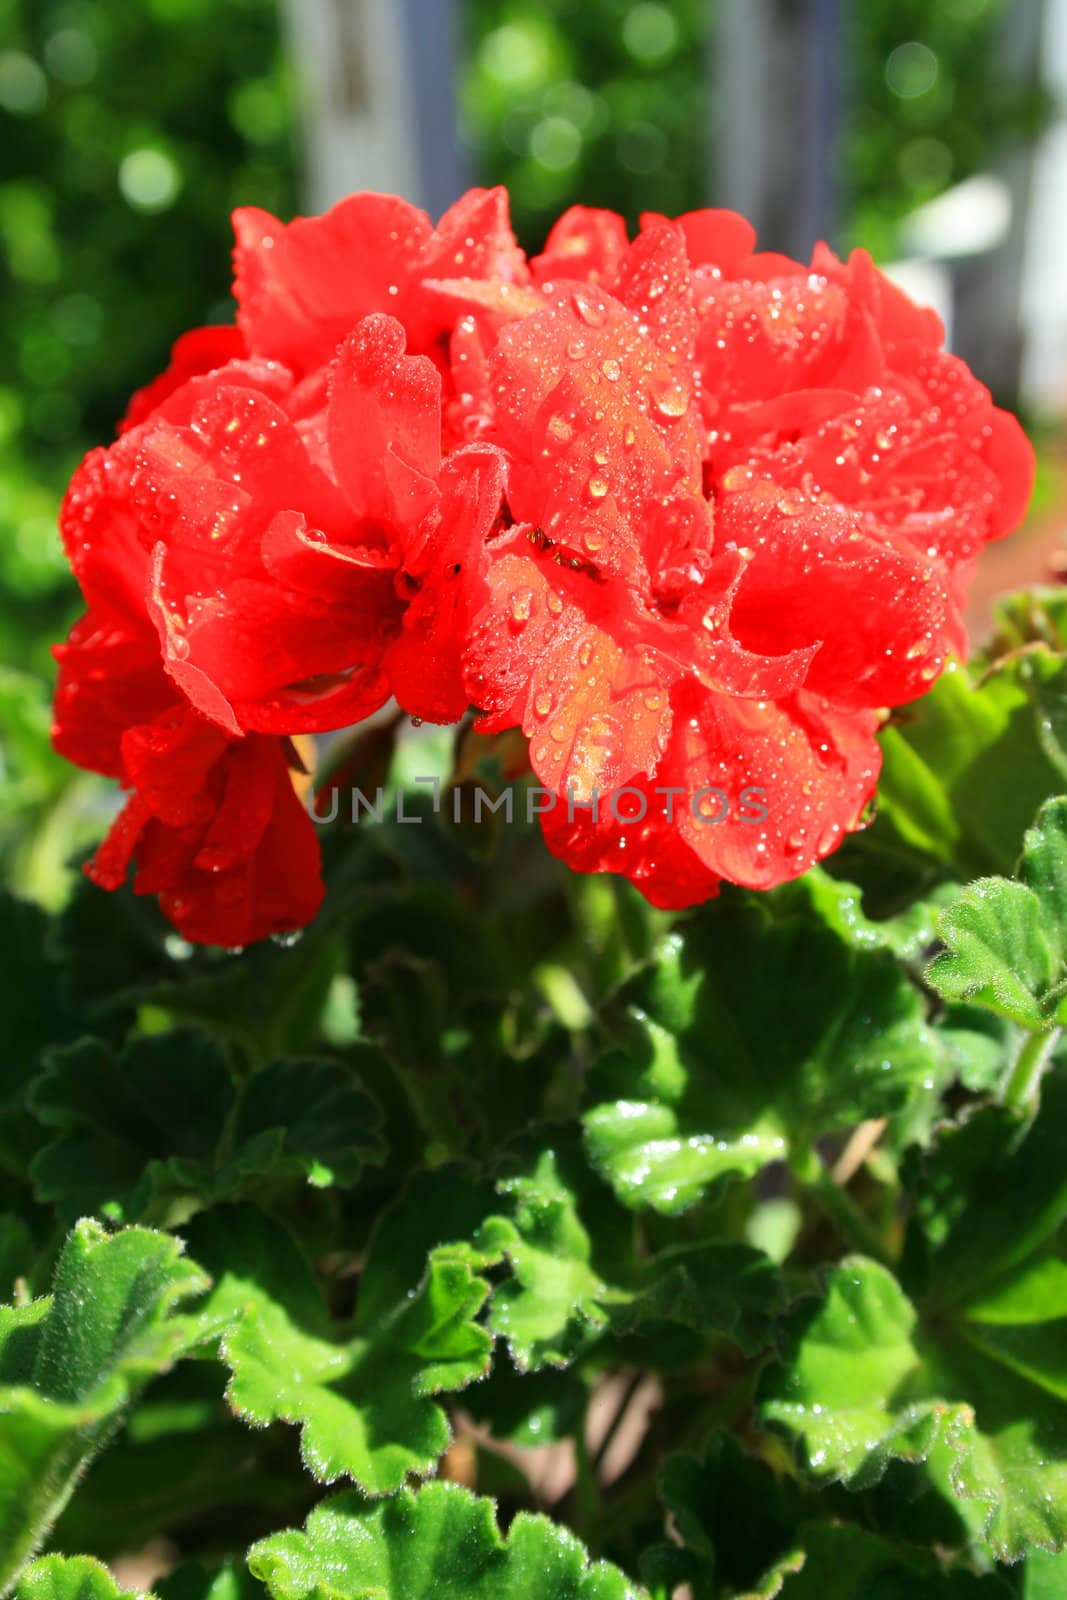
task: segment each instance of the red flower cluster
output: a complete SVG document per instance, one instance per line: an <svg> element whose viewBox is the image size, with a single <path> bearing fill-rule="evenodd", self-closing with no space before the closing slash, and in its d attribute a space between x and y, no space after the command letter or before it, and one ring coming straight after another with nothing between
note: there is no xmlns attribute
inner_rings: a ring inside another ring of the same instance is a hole
<svg viewBox="0 0 1067 1600"><path fill-rule="evenodd" d="M393 697L415 717L448 722L477 707L482 731L523 728L534 774L557 801L542 819L549 846L575 868L624 872L657 904L676 908L710 896L721 879L765 888L801 873L857 826L877 783L880 714L922 693L964 641L959 605L977 552L1020 520L1032 482L1032 453L1018 425L942 344L938 318L912 304L857 251L845 264L820 246L809 267L755 249L750 226L729 212L646 218L633 243L616 215L575 207L555 225L543 254L528 261L513 239L503 190L469 192L437 225L398 198L364 193L289 227L256 210L235 214L237 327L198 329L177 342L169 370L134 397L116 443L83 462L64 501L61 529L88 608L59 655L55 743L72 761L118 778L131 795L89 870L105 888L134 876L188 939L234 945L307 923L322 896L315 831L291 781L301 764L291 736L351 725Z"/></svg>

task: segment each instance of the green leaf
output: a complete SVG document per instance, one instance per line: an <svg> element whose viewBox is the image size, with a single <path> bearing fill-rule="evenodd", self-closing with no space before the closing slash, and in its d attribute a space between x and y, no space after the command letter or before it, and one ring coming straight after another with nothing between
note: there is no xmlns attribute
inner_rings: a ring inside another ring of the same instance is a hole
<svg viewBox="0 0 1067 1600"><path fill-rule="evenodd" d="M947 1572L942 1558L903 1541L893 1541L839 1521L842 1505L802 1489L790 1476L773 1472L763 1461L746 1456L735 1439L720 1434L712 1438L702 1459L675 1457L667 1460L660 1488L682 1546L661 1546L649 1553L648 1569L672 1585L687 1581L695 1600L714 1600L726 1593L743 1600L860 1600L999 1600L1006 1600L1012 1590L996 1576L980 1578L965 1569Z"/></svg>
<svg viewBox="0 0 1067 1600"><path fill-rule="evenodd" d="M1001 878L985 878L969 886L940 916L938 930L946 949L931 963L927 979L945 998L970 1001L988 1008L1031 1030L1051 1026L1059 1006L1067 947L1067 799L1056 799L1043 807L1033 828L1025 835L1017 882Z"/></svg>
<svg viewBox="0 0 1067 1600"><path fill-rule="evenodd" d="M204 1315L228 1323L220 1351L232 1374L227 1396L237 1413L256 1427L280 1420L300 1425L304 1465L323 1482L350 1475L369 1495L390 1493L410 1474L428 1474L452 1439L446 1414L434 1396L463 1388L488 1372L493 1337L477 1320L488 1294L488 1284L472 1270L500 1253L496 1248L483 1255L470 1245L448 1243L453 1220L457 1237L475 1230L458 1222L455 1196L448 1193L449 1180L461 1189L457 1174L416 1185L378 1228L362 1275L357 1312L351 1328L335 1328L307 1262L289 1232L252 1207L220 1208L195 1220L189 1231L191 1246L217 1278Z"/></svg>
<svg viewBox="0 0 1067 1600"><path fill-rule="evenodd" d="M993 609L993 636L982 657L992 662L1032 644L1043 644L1054 654L1067 654L1067 591L1062 586L1036 585L1026 589L1008 593L998 598Z"/></svg>
<svg viewBox="0 0 1067 1600"><path fill-rule="evenodd" d="M746 1455L734 1437L718 1433L709 1440L702 1457L672 1456L664 1465L660 1479L660 1494L670 1514L681 1545L654 1547L646 1565L673 1588L686 1581L696 1600L716 1600L723 1589L756 1600L778 1595L787 1575L803 1565L804 1554L798 1540L799 1494L788 1478L776 1475L767 1465Z"/></svg>
<svg viewBox="0 0 1067 1600"><path fill-rule="evenodd" d="M965 1600L1008 1600L1014 1589L997 1574L980 1575L963 1568L948 1571L936 1556L899 1542L893 1542L859 1528L822 1522L801 1527L802 1564L774 1593L787 1600L884 1600Z"/></svg>
<svg viewBox="0 0 1067 1600"><path fill-rule="evenodd" d="M207 1280L183 1254L179 1240L134 1228L109 1236L97 1223L82 1221L68 1238L58 1263L52 1297L0 1310L0 1587L9 1582L44 1537L89 1459L117 1428L130 1401L153 1375L170 1367L201 1334L197 1320L173 1314L176 1303L207 1288Z"/></svg>
<svg viewBox="0 0 1067 1600"><path fill-rule="evenodd" d="M1001 1560L1017 1560L1031 1548L1060 1549L1067 1543L1067 1270L1062 1233L1067 1216L1067 1181L1062 1162L1062 1130L1067 1112L1067 1076L1051 1075L1041 1113L1028 1127L997 1106L976 1112L961 1127L947 1129L926 1164L905 1261L916 1291L910 1298L884 1267L856 1258L834 1270L815 1314L804 1312L792 1355L763 1389L764 1415L802 1439L812 1473L862 1487L878 1478L889 1460L926 1461L926 1473L980 1542L986 1541Z"/></svg>
<svg viewBox="0 0 1067 1600"><path fill-rule="evenodd" d="M547 1365L563 1366L572 1360L590 1334L603 1330L609 1321L605 1307L623 1295L612 1292L591 1267L592 1242L578 1214L574 1196L559 1174L554 1151L543 1151L531 1176L503 1180L497 1188L513 1202L512 1218L493 1218L513 1276L494 1289L489 1324L494 1334L505 1339L521 1372Z"/></svg>
<svg viewBox="0 0 1067 1600"><path fill-rule="evenodd" d="M779 1423L804 1441L806 1463L815 1474L842 1480L858 1489L879 1480L890 1460L924 1461L942 1424L961 1421L951 1408L939 1407L918 1391L920 1357L915 1343L916 1311L891 1274L878 1264L860 1257L849 1257L829 1275L824 1297L814 1314L804 1313L805 1324L783 1372L771 1376L764 1391L762 1411L767 1420Z"/></svg>
<svg viewBox="0 0 1067 1600"><path fill-rule="evenodd" d="M1062 1596L1067 1588L1067 1554L1054 1555L1036 1550L1026 1558L1023 1600L1062 1600Z"/></svg>
<svg viewBox="0 0 1067 1600"><path fill-rule="evenodd" d="M221 1168L220 1186L232 1180L231 1174L261 1174L302 1177L315 1187L350 1187L360 1179L367 1165L380 1164L386 1151L380 1135L381 1111L376 1101L364 1089L354 1069L376 1055L371 1046L359 1044L348 1049L345 1062L311 1057L276 1061L246 1080L234 1121L231 1162Z"/></svg>
<svg viewBox="0 0 1067 1600"><path fill-rule="evenodd" d="M41 907L0 890L0 946L5 954L0 966L0 1007L5 1020L5 1046L0 1074L0 1106L9 1107L17 1102L40 1066L41 1056L48 1046L68 1037L75 1024L61 997L61 976L59 968L46 956L45 945L50 921Z"/></svg>
<svg viewBox="0 0 1067 1600"><path fill-rule="evenodd" d="M224 1374L214 1359L186 1360L154 1382L132 1410L123 1429L96 1460L57 1521L49 1540L52 1549L87 1551L109 1562L165 1537L185 1549L187 1530L210 1523L228 1528L237 1542L260 1533L265 1526L284 1526L304 1513L315 1491L310 1479L271 1449L273 1441L248 1429L223 1403Z"/></svg>
<svg viewBox="0 0 1067 1600"><path fill-rule="evenodd" d="M797 919L770 924L759 911L728 912L712 907L663 941L653 964L622 988L613 1021L618 1046L600 1065L590 1092L595 1103L583 1118L592 1163L625 1203L674 1214L692 1204L713 1180L728 1172L747 1176L786 1154L791 1141L802 1145L833 1129L901 1109L937 1067L937 1046L916 991L889 957L853 950L832 932Z"/></svg>
<svg viewBox="0 0 1067 1600"><path fill-rule="evenodd" d="M175 1198L190 1197L201 1203L237 1194L260 1176L303 1178L317 1186L355 1183L367 1162L381 1160L380 1112L352 1072L337 1062L313 1059L276 1061L253 1075L238 1089L221 1045L199 1030L181 1029L132 1039L118 1053L94 1038L52 1053L30 1092L31 1108L41 1121L63 1131L35 1157L31 1170L38 1200L55 1203L66 1220L90 1211L122 1220L166 1221Z"/></svg>
<svg viewBox="0 0 1067 1600"><path fill-rule="evenodd" d="M1019 875L1037 897L1051 925L1059 931L1061 947L1067 927L1067 796L1061 796L1050 801L1040 809L1033 827L1025 834L1019 868Z"/></svg>
<svg viewBox="0 0 1067 1600"><path fill-rule="evenodd" d="M340 1495L313 1510L304 1532L283 1533L255 1545L249 1555L251 1570L264 1582L274 1600L302 1600L328 1593L340 1600L638 1600L640 1593L618 1569L602 1562L592 1563L576 1538L544 1517L518 1513L505 1540L497 1529L493 1504L452 1483L433 1483L414 1493L405 1490L383 1503L371 1507L354 1495Z"/></svg>
<svg viewBox="0 0 1067 1600"><path fill-rule="evenodd" d="M895 840L933 859L962 881L1012 870L1025 831L1042 802L1064 790L1067 774L1060 740L1049 733L1050 706L1062 706L1067 683L1067 658L1041 647L1003 658L984 671L953 663L924 698L900 710L880 735L884 761L879 783L879 816L867 843L872 847Z"/></svg>
<svg viewBox="0 0 1067 1600"><path fill-rule="evenodd" d="M30 1092L30 1106L41 1122L63 1131L36 1156L31 1171L38 1200L57 1204L61 1216L68 1221L87 1213L106 1214L120 1221L142 1216L149 1204L153 1182L168 1165L175 1180L181 1171L192 1188L208 1186L218 1135L231 1111L235 1095L225 1052L206 1035L188 1029L131 1040L119 1051L91 1038L52 1053Z"/></svg>
<svg viewBox="0 0 1067 1600"><path fill-rule="evenodd" d="M947 948L932 961L927 980L948 1000L967 1000L985 1006L1029 1029L1044 1026L1043 1001L1058 979L1061 957L1058 940L1049 937L1040 901L1024 884L989 877L971 884L939 918L939 935Z"/></svg>
<svg viewBox="0 0 1067 1600"><path fill-rule="evenodd" d="M703 1334L728 1337L747 1353L755 1354L773 1343L788 1300L781 1274L763 1252L745 1244L713 1240L669 1247L660 1252L649 1265L645 1286L628 1301L613 1310L612 1323L617 1332L626 1333L650 1322L674 1322Z"/></svg>
<svg viewBox="0 0 1067 1600"><path fill-rule="evenodd" d="M858 949L888 951L901 960L916 959L935 940L938 909L953 897L955 890L951 884L940 884L895 916L879 920L867 916L863 909L863 892L858 885L832 877L824 868L816 866L797 879L771 892L773 905L795 913L808 907L846 943Z"/></svg>
<svg viewBox="0 0 1067 1600"><path fill-rule="evenodd" d="M94 1558L86 1556L66 1557L58 1555L48 1555L33 1561L22 1573L14 1589L15 1600L117 1600L126 1595L140 1596L142 1592L121 1589L105 1566Z"/></svg>

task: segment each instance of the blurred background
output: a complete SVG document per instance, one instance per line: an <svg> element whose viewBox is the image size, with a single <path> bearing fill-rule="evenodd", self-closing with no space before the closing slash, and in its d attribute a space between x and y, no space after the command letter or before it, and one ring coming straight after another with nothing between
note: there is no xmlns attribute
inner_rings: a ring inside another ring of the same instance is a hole
<svg viewBox="0 0 1067 1600"><path fill-rule="evenodd" d="M190 324L229 318L229 210L254 203L282 215L319 210L355 187L394 189L439 214L469 182L508 184L521 241L536 248L554 216L572 202L673 213L705 204L737 206L758 224L764 245L804 256L820 236L841 250L860 244L945 317L951 342L1004 403L1020 409L1039 446L1042 473L1027 531L992 552L975 597L979 628L994 590L1035 579L1057 563L1067 511L1061 423L1067 412L1067 0L0 0L0 730L0 862L29 893L55 898L60 863L83 828L94 835L91 780L59 763L48 747L49 650L78 608L54 528L58 496L82 452L109 437L131 391L162 367L173 339Z"/></svg>

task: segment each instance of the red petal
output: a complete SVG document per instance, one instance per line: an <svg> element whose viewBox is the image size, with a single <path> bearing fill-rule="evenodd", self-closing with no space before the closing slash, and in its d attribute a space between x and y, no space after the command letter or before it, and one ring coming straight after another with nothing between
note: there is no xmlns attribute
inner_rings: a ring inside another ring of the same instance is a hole
<svg viewBox="0 0 1067 1600"><path fill-rule="evenodd" d="M676 220L683 233L688 257L691 267L710 266L718 269L724 277L737 277L753 251L756 241L756 231L742 215L729 210L707 208L683 214ZM641 218L642 226L646 225L656 214L650 214Z"/></svg>
<svg viewBox="0 0 1067 1600"><path fill-rule="evenodd" d="M564 557L590 563L600 570L638 575L643 572L642 525L652 509L678 490L700 490L700 447L687 388L631 314L605 291L585 285L562 290L555 306L505 329L491 358L498 412L495 436L513 458L507 498L517 521L537 525Z"/></svg>
<svg viewBox="0 0 1067 1600"><path fill-rule="evenodd" d="M942 667L946 645L946 624L950 606L942 564L891 538L858 513L763 482L720 498L716 514L720 540L746 547L752 552L739 583L729 619L733 634L745 648L767 655L819 645L807 674L807 687L841 706L878 707L903 703L925 692Z"/></svg>
<svg viewBox="0 0 1067 1600"><path fill-rule="evenodd" d="M139 630L102 613L90 611L75 624L66 643L53 649L59 666L53 713L52 740L57 751L75 764L116 778L122 775L121 737L131 724L151 721L174 701L175 693L164 672L156 636L145 618Z"/></svg>
<svg viewBox="0 0 1067 1600"><path fill-rule="evenodd" d="M129 866L149 819L149 811L139 796L133 795L128 801L111 826L106 837L85 867L86 875L101 888L111 891L120 888L125 881Z"/></svg>
<svg viewBox="0 0 1067 1600"><path fill-rule="evenodd" d="M432 233L427 216L396 196L357 192L318 218L298 218L286 227L265 212L249 207L233 213L236 240L234 292L238 302L238 322L252 351L281 361L301 375L330 360L339 344L362 317L400 302L416 259Z"/></svg>
<svg viewBox="0 0 1067 1600"><path fill-rule="evenodd" d="M687 684L676 691L673 739L652 784L639 785L647 804L643 819L624 824L615 819L612 796L601 796L596 820L575 807L570 822L559 804L545 821L549 847L580 870L614 870L631 877L653 903L673 910L704 900L721 878L761 890L789 880L838 847L845 834L855 829L875 786L880 760L873 714L841 716L813 696L803 693L779 705L708 694ZM615 798L615 812L636 816L641 809L636 796Z"/></svg>
<svg viewBox="0 0 1067 1600"><path fill-rule="evenodd" d="M614 296L631 311L667 363L684 373L687 383L690 379L696 333L696 319L691 279L682 230L673 224L646 219L610 287Z"/></svg>
<svg viewBox="0 0 1067 1600"><path fill-rule="evenodd" d="M405 563L406 577L420 586L404 614L402 631L385 652L384 668L395 696L408 713L431 722L454 722L466 712L469 702L463 674L463 660L474 612L485 599L486 541L497 517L503 492L506 463L500 452L484 445L453 454L441 475L441 510L432 532L422 547L411 551Z"/></svg>
<svg viewBox="0 0 1067 1600"><path fill-rule="evenodd" d="M637 773L653 773L665 747L671 721L668 685L681 668L638 638L626 641L624 617L611 615L612 595L594 590L583 580L531 555L508 552L494 560L488 576L491 601L475 622L467 655L468 686L472 700L486 711L480 731L497 731L518 722L531 740L530 763L544 784L560 795L570 790L583 799L597 789L605 794Z"/></svg>
<svg viewBox="0 0 1067 1600"><path fill-rule="evenodd" d="M544 283L557 279L579 279L605 284L613 279L629 247L628 235L624 219L612 211L575 205L564 212L549 232L543 253L531 259L530 270L536 282Z"/></svg>
<svg viewBox="0 0 1067 1600"><path fill-rule="evenodd" d="M440 466L441 380L437 370L426 357L405 355L405 333L399 321L380 314L361 321L339 353L332 377L328 427L330 452L337 478L355 514L385 524L407 526L419 521L437 498L433 481Z"/></svg>

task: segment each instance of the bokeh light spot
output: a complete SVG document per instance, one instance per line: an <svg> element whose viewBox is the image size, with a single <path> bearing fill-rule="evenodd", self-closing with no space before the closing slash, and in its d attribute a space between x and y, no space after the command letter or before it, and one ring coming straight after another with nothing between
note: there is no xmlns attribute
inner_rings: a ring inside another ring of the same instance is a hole
<svg viewBox="0 0 1067 1600"><path fill-rule="evenodd" d="M643 0L627 13L622 25L622 35L625 48L634 59L644 64L656 64L665 60L672 54L678 42L679 32L676 19L666 7L651 0Z"/></svg>
<svg viewBox="0 0 1067 1600"><path fill-rule="evenodd" d="M938 58L929 47L918 41L910 41L900 45L891 52L886 63L886 80L891 92L903 99L914 99L930 91L937 81L939 69Z"/></svg>
<svg viewBox="0 0 1067 1600"><path fill-rule="evenodd" d="M136 209L147 212L157 212L167 209L177 199L181 186L181 175L175 162L161 150L143 146L127 154L120 164L118 178L120 190L129 204Z"/></svg>
<svg viewBox="0 0 1067 1600"><path fill-rule="evenodd" d="M0 51L0 108L16 115L30 115L42 110L47 101L48 87L45 73L33 58L19 50Z"/></svg>

